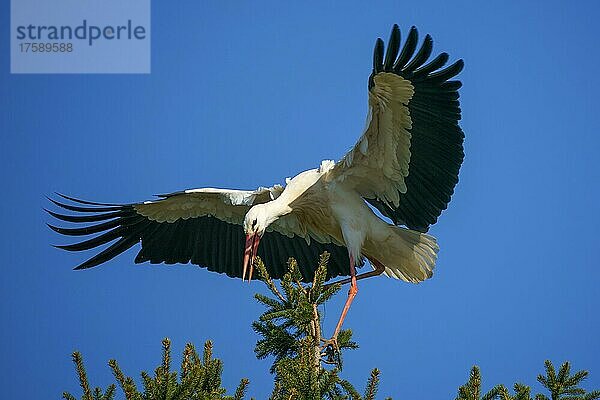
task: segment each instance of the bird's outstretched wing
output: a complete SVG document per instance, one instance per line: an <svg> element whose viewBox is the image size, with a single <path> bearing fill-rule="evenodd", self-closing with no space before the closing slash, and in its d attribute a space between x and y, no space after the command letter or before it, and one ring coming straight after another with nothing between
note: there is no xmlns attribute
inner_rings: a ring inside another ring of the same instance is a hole
<svg viewBox="0 0 600 400"><path fill-rule="evenodd" d="M49 224L50 228L61 234L69 236L81 236L94 235L90 238L73 244L55 246L68 251L84 251L110 244L74 269L86 269L105 263L141 241L141 249L135 259L136 264L144 262L173 264L178 263L191 263L233 277L241 277L245 235L242 226L244 215L252 205L267 202L279 196L284 188L278 185L273 187L249 191L203 188L183 191L160 196L158 200L132 204L110 204L85 201L62 195L58 195L71 203L49 199L57 206L75 213L64 214L46 210L56 219L80 225L76 227L59 227ZM274 225L273 230L265 232L258 251L273 278L281 278L287 270L286 263L289 257L294 257L298 262L305 281L311 280L320 255L325 251L331 253L329 272L330 277L349 274L347 248L331 243L321 243L315 240L308 241L292 232L286 231L287 227Z"/></svg>
<svg viewBox="0 0 600 400"><path fill-rule="evenodd" d="M458 179L458 173L464 157L463 146L464 135L458 124L460 118L459 95L460 82L450 80L462 70L464 64L461 59L444 69L440 69L448 60L448 54L442 53L426 64L432 52L432 39L428 34L416 54L418 36L416 28L412 27L401 51L399 26L394 25L385 55L383 41L378 38L374 50L373 71L369 79L369 109L366 130L355 145L332 170L333 178L351 187L397 225L405 225L410 229L426 232L447 206Z"/></svg>

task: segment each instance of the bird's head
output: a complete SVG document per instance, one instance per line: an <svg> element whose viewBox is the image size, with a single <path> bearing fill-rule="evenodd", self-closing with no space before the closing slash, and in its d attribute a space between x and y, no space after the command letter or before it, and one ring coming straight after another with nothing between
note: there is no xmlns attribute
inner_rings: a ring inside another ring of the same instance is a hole
<svg viewBox="0 0 600 400"><path fill-rule="evenodd" d="M257 204L248 211L245 217L243 226L246 237L243 267L243 274L242 279L245 279L247 267L250 266L248 280L249 282L252 276L254 259L257 253L259 243L267 228L277 217L268 211L269 209L266 204Z"/></svg>

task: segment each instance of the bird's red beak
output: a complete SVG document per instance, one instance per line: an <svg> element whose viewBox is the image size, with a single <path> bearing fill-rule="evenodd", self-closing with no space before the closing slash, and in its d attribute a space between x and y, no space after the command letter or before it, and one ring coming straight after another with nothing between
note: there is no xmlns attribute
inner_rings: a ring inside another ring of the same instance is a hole
<svg viewBox="0 0 600 400"><path fill-rule="evenodd" d="M251 280L253 271L254 264L254 260L257 253L258 246L261 238L260 234L254 233L246 236L245 248L243 264L243 272L242 279L244 280L246 276L246 271L250 265L248 279L248 283Z"/></svg>

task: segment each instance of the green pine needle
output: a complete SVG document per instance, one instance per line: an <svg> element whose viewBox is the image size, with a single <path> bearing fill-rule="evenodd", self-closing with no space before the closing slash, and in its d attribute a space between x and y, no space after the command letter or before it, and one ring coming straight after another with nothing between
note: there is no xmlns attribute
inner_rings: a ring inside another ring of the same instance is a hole
<svg viewBox="0 0 600 400"><path fill-rule="evenodd" d="M322 320L319 308L341 289L341 284L326 284L329 253L323 253L316 268L313 281L307 284L303 283L298 264L294 259L289 259L287 272L277 285L271 278L262 260L257 257L254 266L260 279L266 284L271 296L257 293L254 298L266 309L251 326L259 337L254 350L258 359L273 357L271 372L274 376L274 384L270 400L321 400L375 400L380 381L380 370L373 369L367 381L364 396L360 395L353 385L340 377L342 366L342 355L344 351L358 348L358 344L352 340L351 329L340 330L337 339L337 347L332 345L323 348ZM171 341L166 337L162 342L161 359L152 376L144 371L140 372L144 391L139 393L134 378L124 375L116 360L110 360L108 364L119 387L127 400L152 400L156 399L173 400L243 400L249 388L249 379L242 379L232 396L227 396L222 384L223 362L213 356L213 342L205 341L201 358L191 342L185 345L180 366L180 372L172 371ZM503 385L497 385L483 395L481 371L476 365L471 369L468 381L458 389L456 400L600 400L600 390L588 392L579 386L587 378L588 372L583 370L572 373L570 362L563 363L557 371L550 360L544 362L545 375L538 375L537 380L550 395L539 393L532 397L530 386L519 383L514 384L512 393ZM82 392L81 400L114 400L117 385L111 383L104 392L99 386L91 390L81 354L76 351L71 354ZM78 400L72 394L65 392L61 396L66 400Z"/></svg>

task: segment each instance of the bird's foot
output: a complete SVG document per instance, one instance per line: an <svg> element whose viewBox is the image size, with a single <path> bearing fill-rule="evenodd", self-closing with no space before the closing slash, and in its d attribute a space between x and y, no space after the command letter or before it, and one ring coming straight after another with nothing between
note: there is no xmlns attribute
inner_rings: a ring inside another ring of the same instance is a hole
<svg viewBox="0 0 600 400"><path fill-rule="evenodd" d="M320 339L323 344L321 347L322 351L323 350L328 347L332 347L338 350L339 350L339 348L337 342L337 335L335 335L331 338L326 340L321 338L322 339Z"/></svg>
<svg viewBox="0 0 600 400"><path fill-rule="evenodd" d="M321 339L323 343L321 347L321 353L322 361L327 364L334 364L339 365L340 361L340 356L339 347L337 341L337 334L331 338L327 340Z"/></svg>

